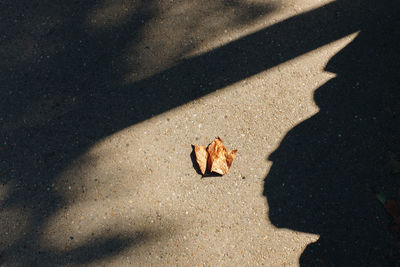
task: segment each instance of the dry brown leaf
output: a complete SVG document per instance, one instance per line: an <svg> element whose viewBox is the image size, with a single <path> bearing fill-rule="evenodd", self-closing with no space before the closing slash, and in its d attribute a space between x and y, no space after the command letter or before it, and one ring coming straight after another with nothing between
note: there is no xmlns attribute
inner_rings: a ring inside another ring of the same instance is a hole
<svg viewBox="0 0 400 267"><path fill-rule="evenodd" d="M227 151L220 137L217 137L206 149L202 146L194 145L195 150L196 160L198 164L203 175L205 174L205 171L214 172L223 175L227 173L233 162L236 156L237 150L231 150ZM204 163L206 160L207 164Z"/></svg>
<svg viewBox="0 0 400 267"><path fill-rule="evenodd" d="M194 145L195 154L197 163L198 163L201 172L204 176L207 167L207 163L208 155L207 151L205 147L200 145Z"/></svg>
<svg viewBox="0 0 400 267"><path fill-rule="evenodd" d="M236 156L237 150L230 150L226 152L226 157L228 168L230 168Z"/></svg>
<svg viewBox="0 0 400 267"><path fill-rule="evenodd" d="M226 149L222 142L222 141L219 137L216 139L208 146L207 151L209 155L208 166L208 167L211 172L215 172L220 174L222 175L226 174L229 168L228 167L226 160Z"/></svg>

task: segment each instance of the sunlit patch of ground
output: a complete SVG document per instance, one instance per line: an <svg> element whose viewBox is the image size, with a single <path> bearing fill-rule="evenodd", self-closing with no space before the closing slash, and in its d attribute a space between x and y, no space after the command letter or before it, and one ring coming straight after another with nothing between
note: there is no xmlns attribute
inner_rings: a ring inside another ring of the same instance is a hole
<svg viewBox="0 0 400 267"><path fill-rule="evenodd" d="M128 247L116 256L103 260L109 263L164 264L232 264L236 265L251 264L274 265L285 264L296 265L303 250L308 244L317 240L319 236L285 229L277 229L269 223L266 200L262 193L264 179L271 165L266 159L271 152L276 149L284 135L293 127L319 111L313 100L313 91L335 75L322 71L328 60L354 38L354 34L271 69L253 76L175 109L123 130L103 139L65 169L52 189L62 194L67 201L65 209L61 209L49 220L43 238L44 242L60 249L75 248L102 233L125 236L146 235L147 239ZM191 144L208 144L215 136L221 136L227 147L237 148L239 152L231 170L223 177L201 178L194 169L190 158Z"/></svg>

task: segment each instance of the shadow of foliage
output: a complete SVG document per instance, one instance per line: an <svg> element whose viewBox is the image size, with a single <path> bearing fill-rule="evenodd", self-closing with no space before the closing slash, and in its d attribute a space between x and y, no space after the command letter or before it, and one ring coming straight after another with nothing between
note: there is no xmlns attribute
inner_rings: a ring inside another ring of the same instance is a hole
<svg viewBox="0 0 400 267"><path fill-rule="evenodd" d="M348 28L356 25L360 32L356 39L331 59L325 69L338 75L316 90L314 96L315 101L320 111L288 132L277 149L269 158L273 164L265 180L264 194L268 200L270 221L276 226L320 235L319 240L306 248L300 259L301 266L398 266L399 261L389 255L391 244L399 240L388 229L390 219L377 199L375 194L380 193L399 198L399 176L395 177L387 171L388 155L392 153L400 154L400 104L400 83L399 24L399 5L393 1L382 2L368 1L353 3L339 1L334 4L341 8L332 15L339 16L330 23Z"/></svg>
<svg viewBox="0 0 400 267"><path fill-rule="evenodd" d="M85 255L75 249L68 252L48 251L42 258L38 249L39 233L51 215L66 205L63 195L46 189L57 180L57 175L75 159L100 139L124 128L287 61L357 31L362 31L355 41L329 62L327 70L337 73L337 77L316 91L315 100L321 110L318 114L291 130L271 158L274 163L265 182L265 192L270 208L270 219L275 226L322 235L320 240L306 249L300 260L305 265L324 263L348 264L355 262L367 264L384 262L386 242L391 238L385 227L387 221L384 212L374 198L375 190L382 191L388 190L387 181L380 171L387 150L398 151L398 52L397 48L398 6L393 0L380 3L373 1L347 1L341 0L293 17L203 54L187 59L180 59L167 69L137 82L121 85L120 79L131 70L129 64L116 64L115 59L120 57L130 44L143 40L143 27L158 15L158 10L151 8L153 1L142 1L130 15L125 24L102 31L93 32L85 23L88 14L99 5L99 1L6 1L7 8L1 8L0 70L0 115L2 143L0 153L1 183L12 185L1 204L1 210L20 209L27 217L27 234L9 243L3 241L0 252L18 263L28 263L35 256L38 263L50 262L53 255L61 258L54 263L90 263L97 255L113 255L138 241L134 238L108 237L82 246L81 250ZM254 8L244 8L245 12L234 25L251 22ZM268 5L261 13L266 14L272 10ZM237 6L238 1L228 1L230 5ZM203 25L200 20L193 25ZM112 245L116 250L108 251Z"/></svg>
<svg viewBox="0 0 400 267"><path fill-rule="evenodd" d="M6 265L84 264L114 255L129 247L137 245L139 239L133 236L102 236L76 249L61 251L55 247L42 252L41 236L52 215L68 206L69 200L55 190L49 190L56 182L61 171L100 139L124 128L217 89L214 85L203 91L198 91L199 83L212 82L212 77L204 78L200 70L196 70L199 62L207 60L200 65L218 62L209 56L181 62L175 67L142 81L125 85L121 84L121 78L131 70L132 64L123 64L124 54L130 46L145 41L145 27L159 15L160 10L158 1L135 1L135 8L125 16L123 21L101 28L92 29L88 21L99 8L103 8L103 1L5 1L0 4L0 88L0 139L0 182L7 190L0 201L1 219L7 220L7 212L16 212L25 227L19 232L6 237L0 241L1 262ZM234 7L236 14L231 26L249 23L260 15L268 13L272 8L257 5L257 15L254 7L234 1L223 3L214 1L207 4L217 8L207 9L206 3L202 11L218 12ZM196 9L190 9L190 29L202 26L204 16L196 14ZM223 32L225 24L216 24L209 21L210 25L217 25L214 31ZM151 63L135 59L139 68L144 68ZM196 1L185 1L189 5L195 5ZM185 53L197 47L185 48ZM184 23L175 30L184 28ZM151 38L165 38L165 35ZM150 51L162 53L169 51Z"/></svg>

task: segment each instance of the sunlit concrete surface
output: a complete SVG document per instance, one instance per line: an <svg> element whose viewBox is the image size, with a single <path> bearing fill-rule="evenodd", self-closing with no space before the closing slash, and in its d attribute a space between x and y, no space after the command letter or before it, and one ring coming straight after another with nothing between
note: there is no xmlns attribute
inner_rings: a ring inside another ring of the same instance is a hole
<svg viewBox="0 0 400 267"><path fill-rule="evenodd" d="M313 101L313 91L334 76L322 70L328 60L355 37L352 35L301 57L249 78L141 123L122 130L100 141L67 167L51 190L58 190L67 200L66 206L51 218L43 231L43 243L62 250L78 248L83 243L95 241L99 233L109 236L138 240L113 257L93 261L94 266L100 263L122 265L137 264L142 265L149 264L158 266L166 264L175 265L297 265L299 257L306 245L318 239L318 235L314 235L276 228L269 223L266 200L262 193L264 179L268 172L270 164L266 157L276 148L287 131L318 111ZM202 178L193 168L190 156L192 144L208 144L215 136L221 136L229 148L239 149L237 158L228 174L223 177Z"/></svg>
<svg viewBox="0 0 400 267"><path fill-rule="evenodd" d="M37 231L34 241L26 241L29 253L40 253L35 263L100 266L298 266L300 256L307 245L318 240L319 235L275 227L269 222L267 199L263 194L264 182L272 163L267 159L292 128L316 114L319 110L314 101L314 91L336 76L324 69L329 60L357 36L357 30L351 30L344 36L258 72L163 112L121 128L106 136L101 137L64 165L47 185L47 191L60 199L55 210L44 220L37 219L41 214L34 214L20 206L0 210L0 245L3 250L14 242L23 242L27 231ZM229 6L220 1L114 1L104 0L93 6L79 22L89 37L103 36L139 17L140 30L113 58L109 65L116 74L112 83L128 87L169 69L187 60L197 57L298 15L310 11L333 2L320 0L282 1L229 1ZM196 171L191 158L192 144L208 145L217 136L221 137L228 149L238 149L238 156L226 176L202 178ZM84 105L80 100L70 97L63 100L63 104L55 110L48 110L52 100L41 99L28 105L19 117L4 121L1 130L5 133L28 127L42 127ZM36 47L34 31L24 44L4 45L9 54L19 56L7 58L9 67L16 68L25 61L39 60L31 49L47 49L49 57L57 57L51 43ZM1 256L0 264L17 265L24 251ZM19 186L12 181L0 186L0 202ZM40 222L35 229L30 223Z"/></svg>
<svg viewBox="0 0 400 267"><path fill-rule="evenodd" d="M129 71L124 78L124 82L133 82L150 76L176 64L181 60L207 52L252 33L256 32L290 17L316 8L333 1L275 1L173 1L169 3L165 2L147 6L149 14L153 12L157 15L146 22L141 30L140 39L133 42L129 45L119 59L129 66ZM119 11L125 15L121 15L115 10L118 2L113 1L96 9L93 13L103 18L99 21L95 19L88 20L90 26L99 30L108 28L114 24L121 24L133 1L121 1ZM110 18L109 12L113 12L114 16ZM126 2L130 3L126 8Z"/></svg>

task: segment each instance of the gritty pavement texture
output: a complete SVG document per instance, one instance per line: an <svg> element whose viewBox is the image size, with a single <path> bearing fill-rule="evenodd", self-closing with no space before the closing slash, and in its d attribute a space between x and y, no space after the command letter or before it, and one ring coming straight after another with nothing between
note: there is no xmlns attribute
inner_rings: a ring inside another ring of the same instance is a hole
<svg viewBox="0 0 400 267"><path fill-rule="evenodd" d="M390 218L375 197L376 192L400 199L400 177L395 168L400 156L399 125L399 102L398 6L395 2L306 0L296 1L192 1L188 0L174 1L6 1L0 7L0 137L0 266L9 266L350 266L395 266L399 256L399 238L389 231ZM191 156L192 144L207 145L219 135L228 149L238 149L238 155L226 176L202 177L196 170Z"/></svg>

